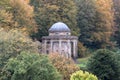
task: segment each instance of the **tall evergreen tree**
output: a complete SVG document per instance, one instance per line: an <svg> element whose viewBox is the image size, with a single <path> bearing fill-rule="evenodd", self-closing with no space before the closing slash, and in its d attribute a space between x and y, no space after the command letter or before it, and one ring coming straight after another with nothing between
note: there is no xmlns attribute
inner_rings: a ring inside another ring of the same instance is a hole
<svg viewBox="0 0 120 80"><path fill-rule="evenodd" d="M101 49L95 52L95 53L90 59L87 66L88 66L88 70L94 74L101 80L120 80L120 68L119 70L120 65L118 61L117 60L119 59L116 59L115 54L114 52L104 49Z"/></svg>
<svg viewBox="0 0 120 80"><path fill-rule="evenodd" d="M114 9L115 19L115 25L116 29L115 27L115 33L114 38L117 42L117 43L119 46L120 48L120 0L113 0L114 5Z"/></svg>
<svg viewBox="0 0 120 80"><path fill-rule="evenodd" d="M80 34L79 40L85 45L88 47L95 48L104 48L110 44L111 44L110 39L111 35L113 32L113 18L112 5L112 1L110 0L79 0L78 3L79 10L78 15L78 25L81 31L81 36Z"/></svg>
<svg viewBox="0 0 120 80"><path fill-rule="evenodd" d="M65 23L70 27L73 34L77 35L78 30L76 26L76 20L77 8L75 3L74 0L31 0L31 5L35 6L34 7L36 17L35 18L35 19L39 27L39 29L38 33L33 36L35 36L39 39L43 36L47 35L48 34L48 30L51 26L54 23L60 21Z"/></svg>

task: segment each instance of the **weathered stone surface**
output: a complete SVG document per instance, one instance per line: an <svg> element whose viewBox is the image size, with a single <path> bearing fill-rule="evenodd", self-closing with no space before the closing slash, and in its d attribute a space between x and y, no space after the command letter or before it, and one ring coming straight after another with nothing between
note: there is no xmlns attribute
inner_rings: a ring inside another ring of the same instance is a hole
<svg viewBox="0 0 120 80"><path fill-rule="evenodd" d="M78 37L74 36L71 36L70 30L67 25L61 22L60 22L53 24L53 25L49 30L49 36L43 36L42 39L42 53L47 54L53 53L57 53L63 55L68 58L70 57L75 58L77 57L77 45Z"/></svg>

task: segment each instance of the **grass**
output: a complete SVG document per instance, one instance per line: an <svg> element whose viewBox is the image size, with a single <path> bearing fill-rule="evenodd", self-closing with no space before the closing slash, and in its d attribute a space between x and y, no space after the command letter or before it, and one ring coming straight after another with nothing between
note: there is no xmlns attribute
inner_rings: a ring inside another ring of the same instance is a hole
<svg viewBox="0 0 120 80"><path fill-rule="evenodd" d="M88 57L80 58L77 59L77 63L80 68L81 69L86 70L87 68L87 64L88 60L90 57L89 55Z"/></svg>

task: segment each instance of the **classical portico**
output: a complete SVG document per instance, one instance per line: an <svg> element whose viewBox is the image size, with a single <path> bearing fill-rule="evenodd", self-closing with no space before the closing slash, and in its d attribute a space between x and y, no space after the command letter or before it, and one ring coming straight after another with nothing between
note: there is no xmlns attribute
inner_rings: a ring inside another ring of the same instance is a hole
<svg viewBox="0 0 120 80"><path fill-rule="evenodd" d="M61 22L60 22L53 24L51 28L49 30L49 36L46 36L42 37L42 53L47 54L53 53L57 54L57 53L62 55L68 58L70 57L75 58L77 57L77 43L78 37L74 36L71 36L71 32L67 25Z"/></svg>

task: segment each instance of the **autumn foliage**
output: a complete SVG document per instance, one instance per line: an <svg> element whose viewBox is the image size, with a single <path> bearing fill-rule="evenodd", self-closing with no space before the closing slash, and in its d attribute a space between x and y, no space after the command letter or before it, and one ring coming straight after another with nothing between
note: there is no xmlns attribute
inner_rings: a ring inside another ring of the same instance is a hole
<svg viewBox="0 0 120 80"><path fill-rule="evenodd" d="M3 0L1 1L0 2L0 8L2 11L0 13L1 17L0 15L0 27L2 27L6 29L14 29L16 28L20 30L26 34L32 34L32 32L36 32L37 28L36 27L36 23L34 19L34 12L33 7L29 5L29 0L25 1L27 0Z"/></svg>
<svg viewBox="0 0 120 80"><path fill-rule="evenodd" d="M59 72L60 72L62 76L63 74L63 79L66 80L70 80L70 75L76 71L80 70L79 69L79 67L75 64L73 60L69 58L64 58L66 57L59 55L61 54L53 53L48 55L50 56L49 57L52 62L52 63L56 68L58 71Z"/></svg>
<svg viewBox="0 0 120 80"><path fill-rule="evenodd" d="M114 31L114 18L112 6L113 6L112 0L79 0L78 3L79 12L78 13L78 27L79 27L81 31L80 30L81 36L80 34L79 39L83 44L84 45L90 48L98 49L99 48L105 48L109 46L111 47L112 44L110 40L112 35Z"/></svg>
<svg viewBox="0 0 120 80"><path fill-rule="evenodd" d="M17 22L15 21L13 21L13 15L7 11L2 9L1 8L0 15L0 27L6 29L4 30L9 30L16 27L17 26Z"/></svg>
<svg viewBox="0 0 120 80"><path fill-rule="evenodd" d="M34 52L34 53L38 51L37 47L33 41L27 36L25 35L21 32L17 30L4 31L4 29L0 29L0 72L1 70L10 58L16 57L18 55L23 51L30 52Z"/></svg>

